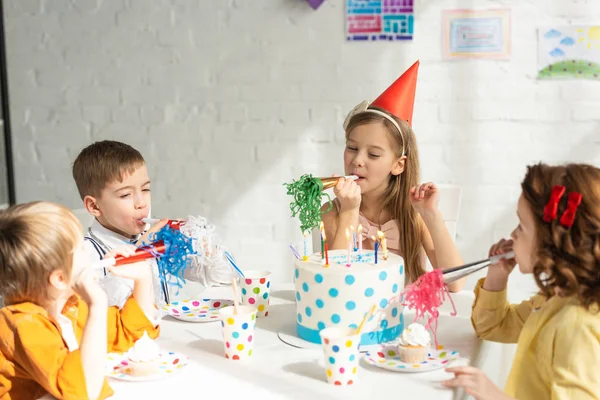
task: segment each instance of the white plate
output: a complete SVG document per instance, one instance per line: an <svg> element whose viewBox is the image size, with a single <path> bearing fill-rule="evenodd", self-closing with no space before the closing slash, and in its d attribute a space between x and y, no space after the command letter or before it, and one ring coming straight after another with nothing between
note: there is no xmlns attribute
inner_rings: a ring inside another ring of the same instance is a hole
<svg viewBox="0 0 600 400"><path fill-rule="evenodd" d="M425 372L440 369L446 367L450 362L460 358L458 351L447 350L443 349L439 350L430 350L427 360L421 363L415 364L405 363L400 360L398 353L396 344L381 345L377 350L367 352L363 358L367 364L396 372Z"/></svg>
<svg viewBox="0 0 600 400"><path fill-rule="evenodd" d="M188 322L213 322L219 320L219 310L224 307L233 305L233 301L225 299L189 299L191 300L176 301L170 304L163 306L162 309L174 318Z"/></svg>
<svg viewBox="0 0 600 400"><path fill-rule="evenodd" d="M126 353L109 353L105 364L106 376L118 380L138 382L143 381L148 381L162 379L169 377L175 372L186 366L189 362L189 357L179 353L167 352L161 352L160 355L159 367L156 374L145 376L133 376L128 373L128 361Z"/></svg>

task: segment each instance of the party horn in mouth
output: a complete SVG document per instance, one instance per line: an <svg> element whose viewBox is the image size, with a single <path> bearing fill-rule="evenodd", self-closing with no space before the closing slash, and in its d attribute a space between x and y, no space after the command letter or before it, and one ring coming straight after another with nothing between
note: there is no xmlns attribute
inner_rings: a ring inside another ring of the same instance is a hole
<svg viewBox="0 0 600 400"><path fill-rule="evenodd" d="M316 178L314 179L319 179L322 183L322 190L326 190L330 188L335 187L341 178L344 178L350 180L357 180L359 176L353 175L349 175L351 176L337 177L326 177Z"/></svg>
<svg viewBox="0 0 600 400"><path fill-rule="evenodd" d="M168 220L167 225L173 229L180 230L181 226L185 224L186 220ZM162 219L154 218L144 218L143 217L142 222L153 225L159 222Z"/></svg>
<svg viewBox="0 0 600 400"><path fill-rule="evenodd" d="M451 283L464 277L476 272L489 266L497 263L502 259L511 259L515 257L514 250L503 254L493 256L488 259L475 262L452 268L447 269L443 271L443 280L445 284Z"/></svg>
<svg viewBox="0 0 600 400"><path fill-rule="evenodd" d="M138 262L149 259L160 257L166 254L167 246L162 240L149 245L138 248L133 255L129 256L117 255L116 257L106 258L101 260L94 264L93 269L100 269L113 266L119 266Z"/></svg>

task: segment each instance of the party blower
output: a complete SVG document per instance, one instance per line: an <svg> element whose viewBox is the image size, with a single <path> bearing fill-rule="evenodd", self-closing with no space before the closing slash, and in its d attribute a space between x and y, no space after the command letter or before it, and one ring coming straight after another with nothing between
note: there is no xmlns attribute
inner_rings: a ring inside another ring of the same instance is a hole
<svg viewBox="0 0 600 400"><path fill-rule="evenodd" d="M168 246L161 240L143 247L138 248L132 256L125 256L119 255L113 258L105 258L94 264L94 269L100 269L113 266L118 266L130 264L154 258L158 258L163 256L166 254Z"/></svg>
<svg viewBox="0 0 600 400"><path fill-rule="evenodd" d="M456 309L447 285L453 282L469 275L498 262L502 259L511 259L516 255L512 251L507 253L493 256L488 259L475 262L444 270L439 269L435 269L422 275L414 282L406 286L405 290L398 297L403 305L408 309L415 311L415 322L420 318L427 318L427 322L425 328L431 330L434 340L436 348L438 348L437 333L437 321L440 314L439 309L445 300L449 300L453 310L450 314L453 316L457 315Z"/></svg>
<svg viewBox="0 0 600 400"><path fill-rule="evenodd" d="M307 232L318 226L321 219L321 203L322 197L327 197L329 204L329 208L324 212L328 212L333 206L329 193L323 193L324 190L332 188L337 185L338 181L342 178L354 180L359 179L355 175L340 177L326 177L324 178L314 177L310 174L306 174L301 176L299 180L284 184L288 190L287 194L293 196L293 200L290 204L290 208L292 213L292 217L299 216L302 232Z"/></svg>
<svg viewBox="0 0 600 400"><path fill-rule="evenodd" d="M181 226L182 226L188 221L186 220L168 220L167 226L168 226L173 229L180 230ZM143 218L142 221L143 222L147 224L153 225L159 222L161 220L157 218Z"/></svg>
<svg viewBox="0 0 600 400"><path fill-rule="evenodd" d="M510 252L503 254L493 256L488 259L483 260L444 270L443 271L443 280L445 284L449 284L460 279L483 269L491 265L498 263L502 259L508 260L515 257L514 251L510 251Z"/></svg>

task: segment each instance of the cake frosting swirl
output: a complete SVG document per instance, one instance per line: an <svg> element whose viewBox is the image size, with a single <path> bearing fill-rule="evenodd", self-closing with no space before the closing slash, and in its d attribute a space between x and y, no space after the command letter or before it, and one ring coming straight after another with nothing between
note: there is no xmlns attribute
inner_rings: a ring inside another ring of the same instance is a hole
<svg viewBox="0 0 600 400"><path fill-rule="evenodd" d="M430 335L427 331L423 325L416 323L411 323L408 327L404 329L399 339L399 344L405 346L416 346L427 347L431 345L431 339Z"/></svg>
<svg viewBox="0 0 600 400"><path fill-rule="evenodd" d="M144 332L143 336L135 342L134 346L128 351L127 355L130 360L136 362L150 362L158 359L160 352L160 348L157 343L148 336L146 332Z"/></svg>

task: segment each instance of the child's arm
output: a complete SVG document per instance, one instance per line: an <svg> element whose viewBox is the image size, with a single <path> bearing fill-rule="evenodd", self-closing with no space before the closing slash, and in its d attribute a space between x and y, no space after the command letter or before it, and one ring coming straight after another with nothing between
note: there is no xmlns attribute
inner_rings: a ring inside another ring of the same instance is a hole
<svg viewBox="0 0 600 400"><path fill-rule="evenodd" d="M478 337L486 340L503 343L517 343L522 327L534 308L540 307L546 299L542 295L537 295L519 304L508 304L506 289L498 292L485 290L484 278L477 283L475 290L476 298L473 305L471 319L472 324Z"/></svg>
<svg viewBox="0 0 600 400"><path fill-rule="evenodd" d="M329 212L322 215L322 219L324 226L329 250L340 249L347 249L346 229L350 230L350 226L357 227L359 222L359 212L361 201L361 190L355 181L341 178L334 188L334 193L340 204L340 208L339 213L334 206ZM325 204L322 208L323 213L329 208L329 204Z"/></svg>
<svg viewBox="0 0 600 400"><path fill-rule="evenodd" d="M104 363L106 358L107 350L106 344L107 340L107 297L105 293L94 279L95 272L90 270L84 270L77 279L73 288L75 291L88 306L88 315L83 332L80 347L81 357L81 361L84 373L88 396L93 399L98 398L105 380L104 375Z"/></svg>
<svg viewBox="0 0 600 400"><path fill-rule="evenodd" d="M410 193L410 201L423 220L424 224L422 236L424 249L434 269L440 268L444 269L458 266L463 264L463 260L448 230L442 215L438 207L439 199L439 192L435 184L430 182L411 188ZM448 285L450 292L456 292L461 290L465 283L466 279L462 279Z"/></svg>
<svg viewBox="0 0 600 400"><path fill-rule="evenodd" d="M151 267L149 263L145 261L137 263L113 267L109 267L109 271L114 275L120 277L133 280L134 284L132 296L149 320L154 320L157 316L157 312L154 301L153 277Z"/></svg>
<svg viewBox="0 0 600 400"><path fill-rule="evenodd" d="M158 313L154 303L154 295L151 266L147 261L110 268L113 275L134 280L133 294L125 303L121 309L115 306L108 309L107 325L108 329L107 343L111 352L126 352L146 331L150 338L155 339L159 335L158 318Z"/></svg>
<svg viewBox="0 0 600 400"><path fill-rule="evenodd" d="M475 289L476 298L473 305L471 321L478 337L492 341L506 343L516 343L523 326L533 309L542 305L545 300L543 296L537 295L528 300L516 305L509 304L506 297L506 289L509 276L516 264L514 259L507 260L501 259L498 264L491 265L488 269L486 278L479 281ZM489 256L504 254L512 249L512 240L501 239L498 243L493 245L489 251Z"/></svg>
<svg viewBox="0 0 600 400"><path fill-rule="evenodd" d="M598 315L585 311L582 307L578 306L569 310L568 321L561 325L556 333L554 344L554 354L548 356L552 363L552 374L551 399L588 400L597 399L600 394L600 323Z"/></svg>

